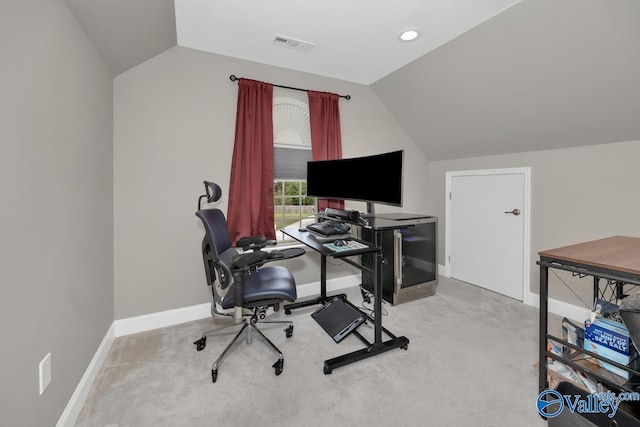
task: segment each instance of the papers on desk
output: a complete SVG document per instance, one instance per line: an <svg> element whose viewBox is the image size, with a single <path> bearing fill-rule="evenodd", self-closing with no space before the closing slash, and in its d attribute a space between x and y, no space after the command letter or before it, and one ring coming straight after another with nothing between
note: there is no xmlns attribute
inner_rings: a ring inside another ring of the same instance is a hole
<svg viewBox="0 0 640 427"><path fill-rule="evenodd" d="M323 246L335 252L342 251L346 251L359 249L368 248L368 246L354 240L350 240L346 242L346 245L338 246L334 243L324 243Z"/></svg>

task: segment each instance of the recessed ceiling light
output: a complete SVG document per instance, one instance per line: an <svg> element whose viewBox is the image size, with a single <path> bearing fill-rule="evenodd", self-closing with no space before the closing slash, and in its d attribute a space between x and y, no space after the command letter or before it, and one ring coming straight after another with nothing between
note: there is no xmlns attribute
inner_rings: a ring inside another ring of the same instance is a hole
<svg viewBox="0 0 640 427"><path fill-rule="evenodd" d="M400 35L400 40L405 41L411 41L415 39L419 36L419 32L416 30L410 29L412 30L407 30L403 31Z"/></svg>

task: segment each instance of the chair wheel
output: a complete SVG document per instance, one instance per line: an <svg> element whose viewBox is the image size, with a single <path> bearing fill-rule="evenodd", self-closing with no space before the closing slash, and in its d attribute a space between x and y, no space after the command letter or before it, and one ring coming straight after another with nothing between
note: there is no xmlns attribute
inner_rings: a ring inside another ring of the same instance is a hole
<svg viewBox="0 0 640 427"><path fill-rule="evenodd" d="M286 315L290 315L291 314L291 310L286 308L285 309L285 313Z"/></svg>
<svg viewBox="0 0 640 427"><path fill-rule="evenodd" d="M324 366L323 371L324 374L327 375L332 373L332 370L330 369L326 366Z"/></svg>
<svg viewBox="0 0 640 427"><path fill-rule="evenodd" d="M285 329L286 334L286 338L288 338L292 337L293 333L294 326L292 325L291 325Z"/></svg>
<svg viewBox="0 0 640 427"><path fill-rule="evenodd" d="M282 373L283 369L283 359L280 359L274 363L275 364L271 366L275 368L275 375L278 376Z"/></svg>
<svg viewBox="0 0 640 427"><path fill-rule="evenodd" d="M206 336L203 336L202 338L194 342L194 343L196 346L197 351L201 351L205 348L206 344Z"/></svg>
<svg viewBox="0 0 640 427"><path fill-rule="evenodd" d="M217 369L211 371L212 382L215 383L217 379Z"/></svg>
<svg viewBox="0 0 640 427"><path fill-rule="evenodd" d="M408 345L404 345L406 346L402 346L401 349L406 350L408 350Z"/></svg>

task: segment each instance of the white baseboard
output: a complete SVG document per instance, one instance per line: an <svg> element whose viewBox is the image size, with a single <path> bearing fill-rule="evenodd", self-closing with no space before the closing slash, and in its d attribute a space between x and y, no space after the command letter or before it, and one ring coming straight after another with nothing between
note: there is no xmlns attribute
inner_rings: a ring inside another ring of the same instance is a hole
<svg viewBox="0 0 640 427"><path fill-rule="evenodd" d="M94 382L106 358L115 338L114 331L113 323L108 330L81 379L64 410L55 427L70 427L74 426Z"/></svg>
<svg viewBox="0 0 640 427"><path fill-rule="evenodd" d="M438 267L438 274L444 277L449 277L449 275L445 266L446 265L439 264Z"/></svg>
<svg viewBox="0 0 640 427"><path fill-rule="evenodd" d="M589 318L590 310L585 307L581 307L558 300L550 298L548 300L548 312L567 318L576 322L580 323ZM540 294L530 293L528 299L529 305L538 308L540 307Z"/></svg>
<svg viewBox="0 0 640 427"><path fill-rule="evenodd" d="M114 320L115 332L115 337L119 337L132 334L175 325L178 324L206 318L211 316L211 307L210 303L206 303L196 305L138 316L122 319Z"/></svg>
<svg viewBox="0 0 640 427"><path fill-rule="evenodd" d="M359 286L362 282L362 276L359 274L345 276L333 279L327 279L327 292L334 292L355 286ZM320 294L320 281L297 285L297 298L304 298Z"/></svg>
<svg viewBox="0 0 640 427"><path fill-rule="evenodd" d="M205 303L197 305L175 309L117 320L114 321L115 331L115 337L119 337L132 334L174 325L210 317L211 315L211 308L210 303ZM358 274L327 280L327 291L332 292L354 286L358 286L361 282L361 276ZM320 281L296 286L298 299L320 294Z"/></svg>

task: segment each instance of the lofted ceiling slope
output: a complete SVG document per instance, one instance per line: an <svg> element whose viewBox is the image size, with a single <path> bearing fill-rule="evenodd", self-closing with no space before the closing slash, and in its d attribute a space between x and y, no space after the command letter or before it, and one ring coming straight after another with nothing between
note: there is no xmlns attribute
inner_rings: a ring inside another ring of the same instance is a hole
<svg viewBox="0 0 640 427"><path fill-rule="evenodd" d="M434 51L372 84L373 89L431 161L599 144L640 140L640 2L633 0L526 0Z"/></svg>
<svg viewBox="0 0 640 427"><path fill-rule="evenodd" d="M175 9L173 0L64 0L67 6L94 45L114 77L176 45Z"/></svg>

